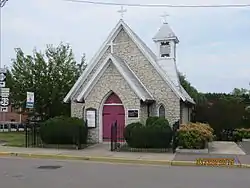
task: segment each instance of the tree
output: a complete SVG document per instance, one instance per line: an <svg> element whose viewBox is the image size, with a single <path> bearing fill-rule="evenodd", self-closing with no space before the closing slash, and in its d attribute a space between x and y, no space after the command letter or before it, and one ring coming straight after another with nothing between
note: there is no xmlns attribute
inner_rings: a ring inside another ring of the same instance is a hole
<svg viewBox="0 0 250 188"><path fill-rule="evenodd" d="M59 46L55 47L52 45L47 45L45 52L46 53L38 52L35 48L32 56L30 55L25 55L21 49L16 49L16 57L13 61L13 67L8 71L7 84L11 91L11 103L18 108L20 107L24 108L26 101L26 91L35 92L35 100L34 111L44 119L46 119L60 115L69 115L70 106L63 103L63 99L67 93L71 88L86 66L85 61L85 55L79 65L76 61L75 61L72 50L69 45L65 45L61 43Z"/></svg>
<svg viewBox="0 0 250 188"><path fill-rule="evenodd" d="M197 103L201 103L205 102L206 98L205 98L204 94L203 94L199 92L198 91L197 89L193 87L183 74L179 72L179 77L180 83L182 86L187 92L195 101Z"/></svg>
<svg viewBox="0 0 250 188"><path fill-rule="evenodd" d="M234 88L234 90L232 92L233 95L240 96L246 94L248 94L250 91L248 91L248 90L244 88L239 88L241 89L237 88Z"/></svg>

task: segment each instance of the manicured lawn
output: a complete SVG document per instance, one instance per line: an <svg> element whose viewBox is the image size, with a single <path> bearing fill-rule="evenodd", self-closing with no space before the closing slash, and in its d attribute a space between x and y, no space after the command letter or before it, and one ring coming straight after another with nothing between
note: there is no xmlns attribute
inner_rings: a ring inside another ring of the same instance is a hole
<svg viewBox="0 0 250 188"><path fill-rule="evenodd" d="M25 145L25 133L23 132L1 132L0 135L0 144L2 144L2 143L7 146L24 147Z"/></svg>

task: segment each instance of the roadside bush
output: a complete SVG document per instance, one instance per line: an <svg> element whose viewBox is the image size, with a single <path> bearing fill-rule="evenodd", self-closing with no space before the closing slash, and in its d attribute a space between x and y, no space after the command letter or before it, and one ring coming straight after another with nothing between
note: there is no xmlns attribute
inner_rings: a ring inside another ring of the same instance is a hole
<svg viewBox="0 0 250 188"><path fill-rule="evenodd" d="M84 124L83 120L81 119L76 118L59 116L60 117L55 117L50 119L46 121L41 124L40 132L41 140L46 144L74 144L78 144L80 140L81 144L86 144L87 140L88 131L86 126Z"/></svg>
<svg viewBox="0 0 250 188"><path fill-rule="evenodd" d="M250 128L246 129L247 128L243 128L239 129L235 129L237 130L235 131L234 136L236 141L241 141L243 139L250 139Z"/></svg>
<svg viewBox="0 0 250 188"><path fill-rule="evenodd" d="M129 147L134 148L168 148L170 145L172 138L172 130L170 126L169 127L169 123L166 119L157 117L149 117L146 122L146 125L143 125L143 124L139 122L135 123L132 123L126 126L124 134L124 137Z"/></svg>
<svg viewBox="0 0 250 188"><path fill-rule="evenodd" d="M206 147L206 143L213 140L213 129L207 124L205 124L197 122L198 123L190 123L182 125L181 125L179 130L178 131L178 136L179 146L186 149L203 149Z"/></svg>
<svg viewBox="0 0 250 188"><path fill-rule="evenodd" d="M152 117L148 117L146 121L146 126L150 126L151 125L156 121L161 118L156 116L150 116Z"/></svg>

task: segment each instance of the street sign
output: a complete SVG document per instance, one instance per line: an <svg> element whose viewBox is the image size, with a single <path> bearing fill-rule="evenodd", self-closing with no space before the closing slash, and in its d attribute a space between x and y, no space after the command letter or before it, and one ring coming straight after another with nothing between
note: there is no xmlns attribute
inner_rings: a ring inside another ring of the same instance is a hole
<svg viewBox="0 0 250 188"><path fill-rule="evenodd" d="M10 89L11 88L0 88L0 96L5 98L9 97Z"/></svg>
<svg viewBox="0 0 250 188"><path fill-rule="evenodd" d="M6 78L6 74L7 70L3 68L0 68L0 86L1 88L5 87Z"/></svg>
<svg viewBox="0 0 250 188"><path fill-rule="evenodd" d="M0 107L0 112L8 112L8 107Z"/></svg>
<svg viewBox="0 0 250 188"><path fill-rule="evenodd" d="M0 107L0 112L8 112L8 107Z"/></svg>
<svg viewBox="0 0 250 188"><path fill-rule="evenodd" d="M10 101L9 103L10 88L5 88L6 84L5 85L6 81L6 77L7 69L5 68L0 68L0 112L6 113L7 111L8 113L8 108Z"/></svg>
<svg viewBox="0 0 250 188"><path fill-rule="evenodd" d="M2 97L0 99L0 105L3 107L9 106L9 98L7 97L8 98Z"/></svg>
<svg viewBox="0 0 250 188"><path fill-rule="evenodd" d="M3 88L5 87L5 82L0 82L0 87Z"/></svg>
<svg viewBox="0 0 250 188"><path fill-rule="evenodd" d="M34 92L27 92L26 107L27 108L34 108Z"/></svg>
<svg viewBox="0 0 250 188"><path fill-rule="evenodd" d="M4 73L0 72L0 80L1 82L5 82L6 80L6 73Z"/></svg>
<svg viewBox="0 0 250 188"><path fill-rule="evenodd" d="M0 68L0 73L6 73L7 71L7 69L5 68Z"/></svg>
<svg viewBox="0 0 250 188"><path fill-rule="evenodd" d="M0 88L0 112L8 112L9 100L10 89L8 88Z"/></svg>

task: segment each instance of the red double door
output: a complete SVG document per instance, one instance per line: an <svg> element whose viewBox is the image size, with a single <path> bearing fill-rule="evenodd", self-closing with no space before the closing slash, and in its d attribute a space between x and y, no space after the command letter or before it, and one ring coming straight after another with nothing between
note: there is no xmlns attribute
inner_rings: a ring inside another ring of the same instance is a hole
<svg viewBox="0 0 250 188"><path fill-rule="evenodd" d="M117 138L119 139L123 139L123 135L125 124L125 113L124 108L122 104L116 105L108 104L110 105L104 105L103 110L103 140L106 141L110 141L111 137L111 125L117 121Z"/></svg>

